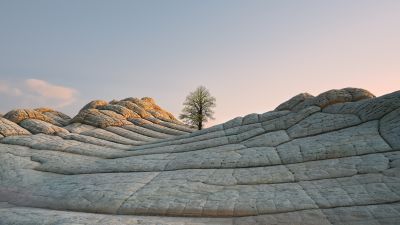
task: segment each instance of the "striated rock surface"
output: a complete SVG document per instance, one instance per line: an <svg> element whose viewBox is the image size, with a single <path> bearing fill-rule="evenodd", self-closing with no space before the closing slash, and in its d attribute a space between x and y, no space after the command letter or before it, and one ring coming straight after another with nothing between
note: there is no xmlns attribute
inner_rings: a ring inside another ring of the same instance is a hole
<svg viewBox="0 0 400 225"><path fill-rule="evenodd" d="M47 108L40 108L38 109L19 109L13 110L4 115L3 117L13 122L18 124L24 120L29 119L35 119L50 123L57 126L62 126L68 124L70 118L64 114Z"/></svg>
<svg viewBox="0 0 400 225"><path fill-rule="evenodd" d="M400 212L400 91L377 97L365 90L352 88L331 90L314 97L308 94L300 94L278 106L276 110L262 114L250 114L197 132L180 122L149 98L128 98L121 101L94 101L89 103L72 119L60 113L48 109L16 110L7 113L0 121L0 224L178 224L182 225L216 224L221 225L246 224L319 224L399 224Z"/></svg>
<svg viewBox="0 0 400 225"><path fill-rule="evenodd" d="M375 96L367 90L356 88L345 88L339 90L335 89L322 93L315 97L307 93L302 93L295 96L277 107L276 110L287 110L298 111L302 109L306 108L310 106L317 106L321 108L324 108L330 105L347 102L353 102L361 100L366 99L374 98Z"/></svg>
<svg viewBox="0 0 400 225"><path fill-rule="evenodd" d="M91 102L84 106L78 114L72 119L71 123L81 123L103 128L111 126L121 127L127 125L137 124L142 125L146 124L147 127L153 127L150 129L157 129L159 125L163 126L158 130L164 130L164 128L170 128L184 132L175 132L171 131L168 133L177 134L183 134L187 132L192 132L193 130L179 121L170 113L164 110L156 104L154 100L147 97L141 99L135 98L127 98L120 101L114 100L109 103L102 100L96 100Z"/></svg>
<svg viewBox="0 0 400 225"><path fill-rule="evenodd" d="M38 108L34 110L38 112L39 112L46 116L50 118L58 124L56 124L54 125L61 124L59 125L64 126L68 124L70 124L69 123L71 119L69 116L61 112L59 112L49 108Z"/></svg>
<svg viewBox="0 0 400 225"><path fill-rule="evenodd" d="M23 128L19 126L15 123L5 118L1 118L0 116L0 138L9 136L22 135L27 135L31 134L30 132Z"/></svg>

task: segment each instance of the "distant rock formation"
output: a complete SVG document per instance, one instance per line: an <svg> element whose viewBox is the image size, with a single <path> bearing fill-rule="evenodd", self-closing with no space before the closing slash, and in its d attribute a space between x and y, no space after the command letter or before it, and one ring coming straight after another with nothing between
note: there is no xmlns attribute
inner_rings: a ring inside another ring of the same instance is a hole
<svg viewBox="0 0 400 225"><path fill-rule="evenodd" d="M361 100L366 99L374 98L375 96L367 90L356 88L346 88L338 90L334 89L323 93L315 97L307 93L302 93L295 96L289 100L283 103L276 108L276 110L285 110L298 111L302 109L306 108L310 106L317 106L323 109L324 108L330 105L347 102L353 102Z"/></svg>
<svg viewBox="0 0 400 225"><path fill-rule="evenodd" d="M219 224L308 224L397 224L400 219L400 91L377 97L364 89L347 88L339 90L330 90L315 97L307 93L299 94L278 106L275 110L261 114L251 114L199 131L185 125L159 106L150 98L130 98L108 102L100 100L90 102L72 119L61 113L47 108L12 110L0 118L0 224Z"/></svg>

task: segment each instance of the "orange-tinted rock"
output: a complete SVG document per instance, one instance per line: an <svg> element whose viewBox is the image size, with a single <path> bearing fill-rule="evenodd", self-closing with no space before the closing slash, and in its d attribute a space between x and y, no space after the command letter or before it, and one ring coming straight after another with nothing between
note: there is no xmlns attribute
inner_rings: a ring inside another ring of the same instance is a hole
<svg viewBox="0 0 400 225"><path fill-rule="evenodd" d="M128 119L132 118L136 118L140 117L138 114L129 109L125 107L120 105L115 105L109 104L107 105L98 107L99 110L108 110L113 111L121 115L125 118Z"/></svg>
<svg viewBox="0 0 400 225"><path fill-rule="evenodd" d="M86 110L81 110L78 115L74 117L71 121L71 123L75 123L74 122L86 124L98 127L103 128L110 126L122 126L132 124L132 123L128 121L121 115L113 111L108 110L88 109L84 109Z"/></svg>
<svg viewBox="0 0 400 225"><path fill-rule="evenodd" d="M27 135L31 134L31 133L17 124L5 118L1 118L0 116L0 135L3 136L8 137L6 136L23 135Z"/></svg>
<svg viewBox="0 0 400 225"><path fill-rule="evenodd" d="M92 109L96 109L97 107L102 106L108 105L108 103L106 101L102 100L94 100L90 102L84 106L81 110Z"/></svg>
<svg viewBox="0 0 400 225"><path fill-rule="evenodd" d="M339 103L352 102L359 101L365 99L374 98L375 96L367 90L356 88L344 88L342 89L335 89L324 92L315 97L307 93L303 93L295 96L287 101L278 106L275 110L285 110L298 111L307 107L312 106L317 106L323 109L328 106Z"/></svg>
<svg viewBox="0 0 400 225"><path fill-rule="evenodd" d="M287 101L279 105L275 110L281 111L284 110L290 110L294 107L303 102L307 99L312 98L314 98L314 96L313 96L308 93L301 93L293 97Z"/></svg>
<svg viewBox="0 0 400 225"><path fill-rule="evenodd" d="M24 120L27 119L36 119L48 122L53 124L57 124L58 126L58 123L49 117L45 115L38 111L31 109L15 109L17 110L12 110L3 116L5 118L15 123L19 123Z"/></svg>
<svg viewBox="0 0 400 225"><path fill-rule="evenodd" d="M71 119L69 116L61 112L48 108L38 108L34 110L40 112L43 114L51 118L55 121L62 125L62 126L66 126L69 122Z"/></svg>

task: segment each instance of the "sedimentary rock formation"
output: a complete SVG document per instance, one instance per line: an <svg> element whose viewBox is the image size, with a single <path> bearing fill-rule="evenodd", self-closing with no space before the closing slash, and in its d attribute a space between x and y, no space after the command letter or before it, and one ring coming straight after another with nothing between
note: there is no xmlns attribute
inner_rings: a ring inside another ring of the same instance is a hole
<svg viewBox="0 0 400 225"><path fill-rule="evenodd" d="M204 130L196 131L178 121L169 113L162 109L150 98L128 98L121 101L94 101L88 104L72 119L52 110L15 110L6 114L0 121L0 224L227 224L399 224L400 217L400 91L378 97L363 89L347 88L325 92L315 97L308 94L300 94L278 106L276 110L260 114L250 114Z"/></svg>

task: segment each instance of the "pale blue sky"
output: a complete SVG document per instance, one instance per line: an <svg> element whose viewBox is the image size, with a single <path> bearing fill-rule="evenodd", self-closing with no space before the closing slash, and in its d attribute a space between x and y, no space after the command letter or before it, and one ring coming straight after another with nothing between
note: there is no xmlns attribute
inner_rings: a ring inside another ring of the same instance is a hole
<svg viewBox="0 0 400 225"><path fill-rule="evenodd" d="M185 1L150 0L142 1L56 0L42 1L0 0L0 112L4 113L12 108L48 105L72 115L90 99L118 99L130 96L138 97L147 96L153 97L163 107L177 115L185 96L198 85L205 85L217 98L216 123L247 113L269 111L283 101L300 92L315 94L330 89L352 86L366 88L379 95L400 89L400 1L343 0L329 1L309 0L277 1L232 1L212 0Z"/></svg>

